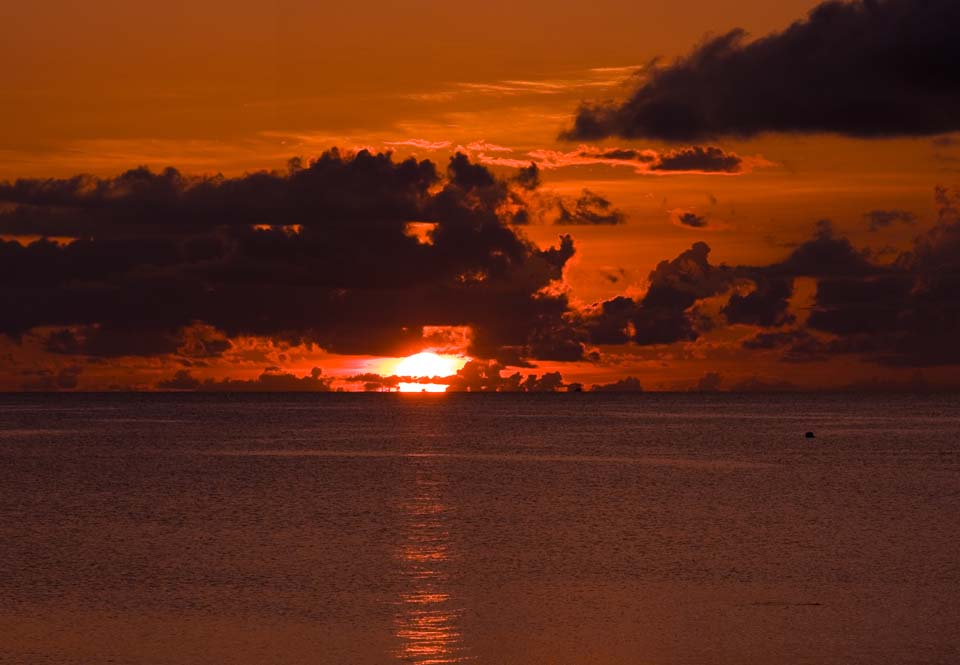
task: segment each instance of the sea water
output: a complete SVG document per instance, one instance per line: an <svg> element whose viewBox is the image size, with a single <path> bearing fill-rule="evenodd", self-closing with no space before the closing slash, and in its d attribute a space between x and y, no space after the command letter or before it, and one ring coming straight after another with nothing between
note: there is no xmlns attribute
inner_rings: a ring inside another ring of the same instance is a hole
<svg viewBox="0 0 960 665"><path fill-rule="evenodd" d="M0 662L22 664L432 664L470 662L496 664L901 664L960 663L960 397L902 395L311 394L301 395L0 395Z"/></svg>

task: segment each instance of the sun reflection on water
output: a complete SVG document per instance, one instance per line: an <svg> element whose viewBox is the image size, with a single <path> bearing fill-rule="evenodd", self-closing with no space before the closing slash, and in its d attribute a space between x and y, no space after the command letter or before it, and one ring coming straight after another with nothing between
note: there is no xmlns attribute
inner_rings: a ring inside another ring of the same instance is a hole
<svg viewBox="0 0 960 665"><path fill-rule="evenodd" d="M448 523L450 508L443 500L442 493L447 483L441 474L418 470L410 493L401 500L402 528L402 541L396 552L404 589L399 595L397 612L394 621L394 633L400 644L395 654L398 659L419 665L437 665L470 661L463 643L460 621L462 611L449 593L449 566L456 557L451 550Z"/></svg>

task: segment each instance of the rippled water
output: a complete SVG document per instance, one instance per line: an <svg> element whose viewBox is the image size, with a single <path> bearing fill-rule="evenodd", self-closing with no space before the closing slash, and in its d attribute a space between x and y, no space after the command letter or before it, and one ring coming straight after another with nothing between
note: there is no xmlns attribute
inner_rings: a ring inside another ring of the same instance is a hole
<svg viewBox="0 0 960 665"><path fill-rule="evenodd" d="M0 396L0 663L306 664L456 663L529 664L960 663L960 399L953 397L630 395Z"/></svg>

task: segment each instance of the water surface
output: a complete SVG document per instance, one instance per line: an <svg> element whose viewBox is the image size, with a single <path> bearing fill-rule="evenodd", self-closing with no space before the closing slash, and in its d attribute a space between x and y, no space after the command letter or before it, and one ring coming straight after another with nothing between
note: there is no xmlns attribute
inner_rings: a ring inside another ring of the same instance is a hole
<svg viewBox="0 0 960 665"><path fill-rule="evenodd" d="M0 396L0 663L313 664L457 663L528 664L623 664L960 663L960 399L954 396L516 395L328 395L133 395Z"/></svg>

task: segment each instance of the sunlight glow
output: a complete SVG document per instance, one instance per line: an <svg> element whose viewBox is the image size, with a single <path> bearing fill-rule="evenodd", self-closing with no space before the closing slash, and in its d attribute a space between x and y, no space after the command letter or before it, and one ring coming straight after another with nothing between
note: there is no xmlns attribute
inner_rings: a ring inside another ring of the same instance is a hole
<svg viewBox="0 0 960 665"><path fill-rule="evenodd" d="M430 352L422 352L410 356L400 361L393 369L393 373L398 376L418 378L425 377L444 377L453 375L466 363L466 359L455 356L445 356ZM444 392L447 386L445 384L433 383L401 382L398 386L399 392Z"/></svg>

